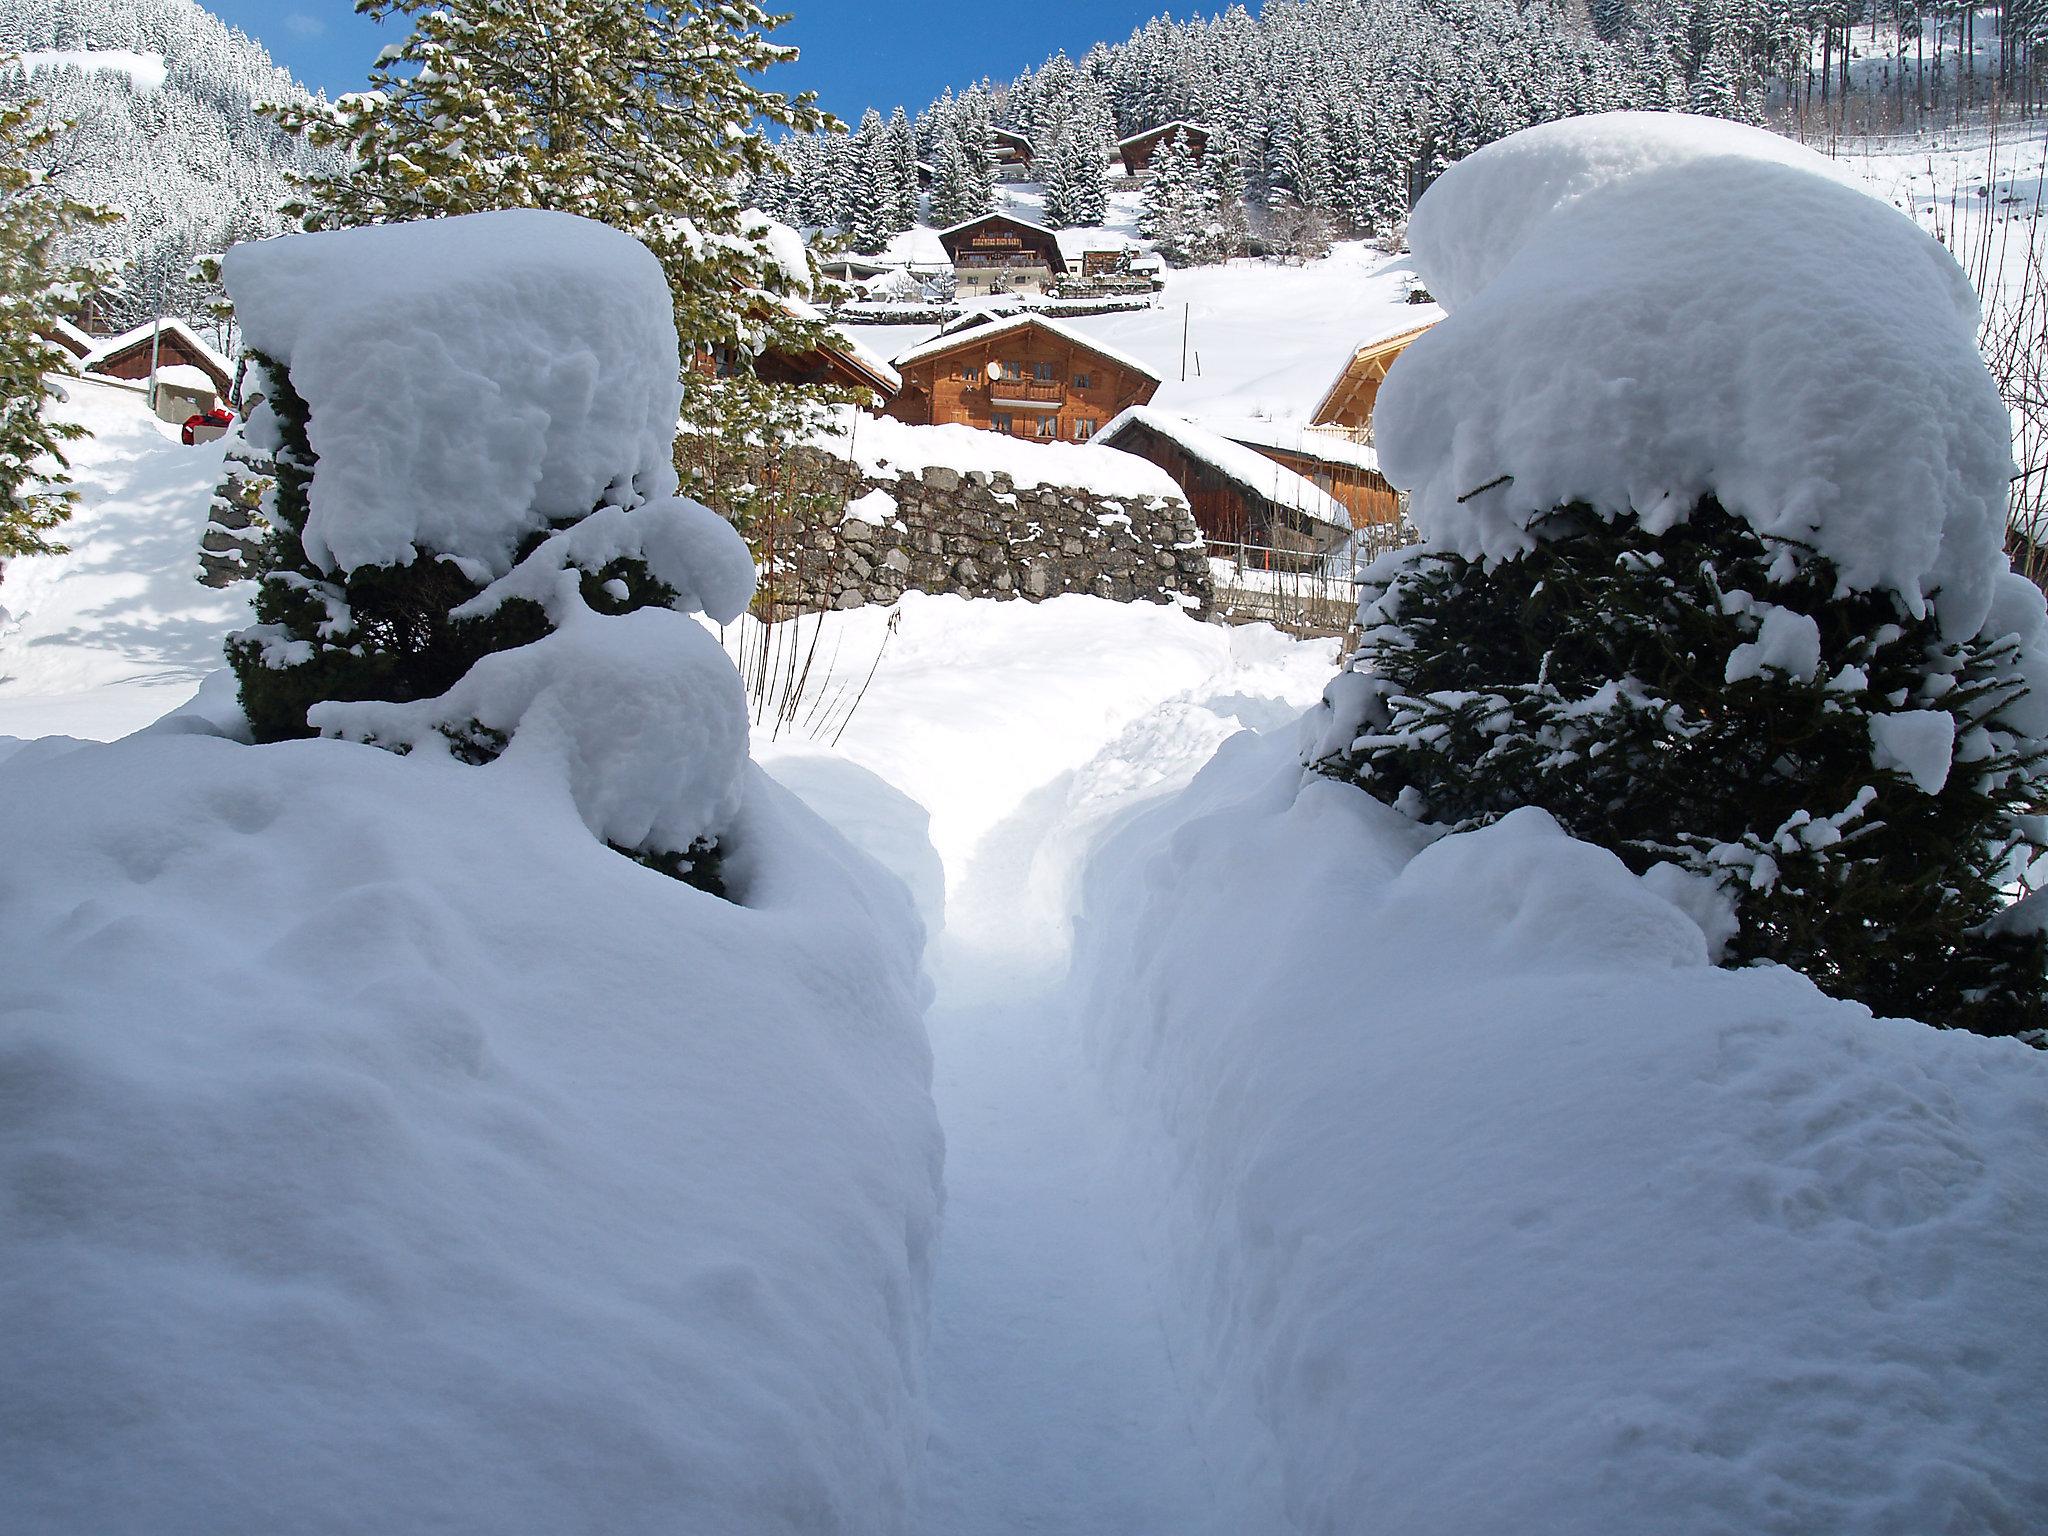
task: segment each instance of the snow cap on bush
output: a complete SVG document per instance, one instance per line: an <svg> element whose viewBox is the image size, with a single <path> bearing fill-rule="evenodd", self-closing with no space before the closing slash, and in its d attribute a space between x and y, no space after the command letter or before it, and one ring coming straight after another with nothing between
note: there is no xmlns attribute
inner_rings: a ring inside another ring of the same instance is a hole
<svg viewBox="0 0 2048 1536"><path fill-rule="evenodd" d="M570 214L509 210L444 219L342 230L238 245L225 256L222 269L250 348L280 363L312 410L308 441L319 462L303 537L307 554L328 573L411 562L422 547L475 560L489 577L505 574L524 536L605 502L629 505L676 491L672 449L681 397L672 295L659 262L633 237Z"/></svg>
<svg viewBox="0 0 2048 1536"><path fill-rule="evenodd" d="M1616 113L1551 122L1500 140L1450 169L1420 201L1408 230L1418 271L1451 315L1412 345L1391 371L1375 413L1382 469L1412 497L1413 516L1429 543L1474 558L1511 558L1531 547L1530 520L1576 500L1609 514L1632 510L1649 526L1683 517L1708 493L1762 534L1811 545L1853 590L1894 590L1915 614L1931 606L1948 636L1974 635L1987 621L2001 573L2011 455L2009 417L1976 349L1977 301L1963 272L1940 245L1897 211L1839 182L1821 157L1759 129L1676 114Z"/></svg>

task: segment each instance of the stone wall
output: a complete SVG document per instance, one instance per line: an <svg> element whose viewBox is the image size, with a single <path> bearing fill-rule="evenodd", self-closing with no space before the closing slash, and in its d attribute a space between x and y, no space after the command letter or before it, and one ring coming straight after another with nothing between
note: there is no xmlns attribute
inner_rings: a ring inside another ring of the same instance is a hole
<svg viewBox="0 0 2048 1536"><path fill-rule="evenodd" d="M1185 500L1124 496L1070 487L1018 486L1008 473L933 467L873 475L816 450L802 450L816 455L818 473L835 491L824 499L831 510L795 528L796 553L778 561L777 598L786 606L841 608L896 601L906 590L1034 601L1069 592L1120 600L1181 604L1205 618L1214 600L1203 538Z"/></svg>

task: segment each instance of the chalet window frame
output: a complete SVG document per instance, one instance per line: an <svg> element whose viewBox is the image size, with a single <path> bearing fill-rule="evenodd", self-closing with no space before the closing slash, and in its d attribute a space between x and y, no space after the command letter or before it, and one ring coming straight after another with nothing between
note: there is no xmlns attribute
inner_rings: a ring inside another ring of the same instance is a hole
<svg viewBox="0 0 2048 1536"><path fill-rule="evenodd" d="M1077 442L1087 442L1099 429L1099 424L1094 418L1074 418L1072 438Z"/></svg>
<svg viewBox="0 0 2048 1536"><path fill-rule="evenodd" d="M991 430L1006 435L1014 435L1013 428L1013 416L1005 411L992 414Z"/></svg>
<svg viewBox="0 0 2048 1536"><path fill-rule="evenodd" d="M1073 388L1084 390L1093 388L1092 377L1092 372L1086 371L1077 371L1073 377Z"/></svg>

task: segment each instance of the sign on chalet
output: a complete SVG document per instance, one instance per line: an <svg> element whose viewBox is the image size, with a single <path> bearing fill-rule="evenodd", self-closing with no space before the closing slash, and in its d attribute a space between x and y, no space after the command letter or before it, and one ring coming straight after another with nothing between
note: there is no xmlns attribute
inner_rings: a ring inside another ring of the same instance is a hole
<svg viewBox="0 0 2048 1536"><path fill-rule="evenodd" d="M1358 441L1369 442L1371 417L1379 388L1392 364L1399 354L1429 327L1428 322L1358 346L1309 417L1314 425L1347 429Z"/></svg>
<svg viewBox="0 0 2048 1536"><path fill-rule="evenodd" d="M899 356L894 363L903 378L903 389L887 407L888 414L912 425L960 424L1039 441L1087 441L1107 422L1132 406L1148 403L1162 381L1146 364L1105 347L1065 325L1032 313L978 324L937 338Z"/></svg>
<svg viewBox="0 0 2048 1536"><path fill-rule="evenodd" d="M1136 134L1121 141L1116 147L1129 176L1143 176L1149 169L1153 158L1176 133L1183 134L1190 158L1198 162L1204 158L1212 135L1211 130L1196 123L1178 120Z"/></svg>
<svg viewBox="0 0 2048 1536"><path fill-rule="evenodd" d="M957 295L964 297L1017 292L1049 293L1070 268L1055 231L1003 214L988 214L939 232L938 237L954 267Z"/></svg>

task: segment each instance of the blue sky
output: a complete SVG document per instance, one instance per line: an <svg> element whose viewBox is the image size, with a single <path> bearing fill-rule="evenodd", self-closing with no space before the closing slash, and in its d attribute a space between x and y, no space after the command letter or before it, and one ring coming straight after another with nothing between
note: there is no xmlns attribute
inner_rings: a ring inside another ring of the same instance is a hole
<svg viewBox="0 0 2048 1536"><path fill-rule="evenodd" d="M961 86L987 75L1004 81L1063 47L1077 56L1095 41L1120 41L1147 18L1169 9L1184 16L1191 8L1158 0L1039 0L1029 7L995 8L920 0L770 0L775 8L793 11L797 18L775 36L804 50L800 63L769 72L763 83L787 91L815 89L828 109L852 121L868 106L906 105L913 113L950 85ZM352 0L201 0L230 23L260 39L280 62L309 84L334 94L362 86L377 49L403 35L394 25L381 28L353 13ZM1221 0L1198 10L1221 9Z"/></svg>

